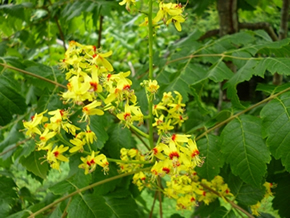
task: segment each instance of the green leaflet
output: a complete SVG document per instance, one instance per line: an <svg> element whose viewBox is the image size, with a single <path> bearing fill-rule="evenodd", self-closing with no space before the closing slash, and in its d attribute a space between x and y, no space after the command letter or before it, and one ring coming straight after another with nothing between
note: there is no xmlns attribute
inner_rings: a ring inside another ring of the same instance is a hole
<svg viewBox="0 0 290 218"><path fill-rule="evenodd" d="M290 182L290 177L289 173L285 172L282 174L277 174L274 181L276 185L277 183L277 187L273 189L274 195L275 197L273 201L273 205L274 209L278 209L281 217L288 217L290 212L289 204L290 198L290 185L289 180Z"/></svg>
<svg viewBox="0 0 290 218"><path fill-rule="evenodd" d="M283 94L278 98L274 99L265 106L262 110L260 114L263 120L263 127L266 133L267 137L267 144L273 156L277 159L282 158L282 163L285 167L288 172L290 172L290 155L289 157L290 149L289 145L290 137L290 93L288 92Z"/></svg>
<svg viewBox="0 0 290 218"><path fill-rule="evenodd" d="M223 130L221 134L221 148L225 158L225 161L230 164L232 171L234 175L238 175L245 183L251 184L257 187L261 186L263 178L266 172L266 165L270 160L270 153L263 140L262 135L262 128L261 121L259 118L247 115L245 115L231 121Z"/></svg>
<svg viewBox="0 0 290 218"><path fill-rule="evenodd" d="M199 150L202 157L205 157L203 165L201 167L197 167L195 168L199 176L208 180L209 181L211 181L215 176L219 174L220 170L220 169L223 165L224 162L223 158L218 141L219 137L214 135L207 135L207 137L198 141L197 144Z"/></svg>
<svg viewBox="0 0 290 218"><path fill-rule="evenodd" d="M228 185L232 194L236 197L234 198L240 203L238 204L247 205L254 205L264 197L265 192L265 188L266 187L262 186L258 188L253 186L254 185L244 183L239 177L235 176L230 172L229 173L228 171L226 176L225 181Z"/></svg>
<svg viewBox="0 0 290 218"><path fill-rule="evenodd" d="M23 114L26 110L27 106L26 106L24 97L16 90L15 85L16 81L12 81L5 76L1 75L0 76L0 103L1 101L0 108L0 126L3 126L7 124L12 120L12 116L15 114Z"/></svg>
<svg viewBox="0 0 290 218"><path fill-rule="evenodd" d="M116 196L104 196L104 197L92 194L86 194L80 195L74 197L72 201L68 208L68 215L72 218L76 217L77 218L81 217L92 218L114 217L123 218L130 218L130 217L134 218L138 215L136 211L137 205L130 195Z"/></svg>
<svg viewBox="0 0 290 218"><path fill-rule="evenodd" d="M35 175L43 179L45 179L47 175L48 171L48 164L47 162L43 162L43 160L39 160L46 154L44 151L33 151L26 159L24 156L20 159L20 163L29 171L33 173ZM42 162L44 163L41 163Z"/></svg>

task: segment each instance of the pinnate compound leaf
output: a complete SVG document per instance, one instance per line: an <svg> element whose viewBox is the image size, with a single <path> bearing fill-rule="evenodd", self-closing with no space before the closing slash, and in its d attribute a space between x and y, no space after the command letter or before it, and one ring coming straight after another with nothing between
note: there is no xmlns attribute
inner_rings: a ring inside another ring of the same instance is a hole
<svg viewBox="0 0 290 218"><path fill-rule="evenodd" d="M195 168L199 176L208 180L209 181L211 181L215 176L219 174L220 170L220 169L223 165L224 161L219 145L218 140L218 136L212 135L208 135L207 137L198 141L197 144L199 150L202 157L206 157L202 166L203 167L199 167Z"/></svg>
<svg viewBox="0 0 290 218"><path fill-rule="evenodd" d="M46 153L43 151L35 151L31 153L27 158L23 157L20 160L21 164L29 171L33 173L35 175L43 179L45 179L47 175L48 171L48 164L47 162L43 162L43 158Z"/></svg>
<svg viewBox="0 0 290 218"><path fill-rule="evenodd" d="M12 116L15 114L23 114L26 110L27 106L25 103L25 98L22 96L20 94L14 87L15 87L15 82L17 81L14 81L14 85L12 81L11 81L6 77L2 75L0 77L0 103L1 101L0 108L0 126L3 126L7 124L12 120Z"/></svg>
<svg viewBox="0 0 290 218"><path fill-rule="evenodd" d="M121 148L125 148L127 149L134 148L136 144L135 140L134 139L130 130L119 124L114 124L108 129L109 135L109 139L106 143L106 148L108 149L109 153L112 158L120 158L120 152Z"/></svg>
<svg viewBox="0 0 290 218"><path fill-rule="evenodd" d="M249 184L252 184L257 187L261 187L262 180L266 172L266 165L270 160L270 153L262 138L262 127L261 121L259 118L247 115L245 115L231 121L223 130L221 136L221 142L222 152L224 155L226 162L230 164L232 171L234 175L238 175L243 181Z"/></svg>
<svg viewBox="0 0 290 218"><path fill-rule="evenodd" d="M267 144L273 156L277 159L282 159L282 163L285 167L288 172L290 172L290 148L289 144L290 140L290 93L288 92L283 94L278 98L274 99L265 106L262 110L260 114L263 120L263 127L267 135Z"/></svg>

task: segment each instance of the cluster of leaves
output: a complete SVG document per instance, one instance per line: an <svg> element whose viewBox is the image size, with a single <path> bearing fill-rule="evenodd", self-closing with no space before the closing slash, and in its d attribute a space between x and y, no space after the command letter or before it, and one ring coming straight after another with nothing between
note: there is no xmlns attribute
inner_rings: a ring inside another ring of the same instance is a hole
<svg viewBox="0 0 290 218"><path fill-rule="evenodd" d="M290 71L289 51L290 39L275 42L263 31L246 31L204 43L198 40L202 33L196 30L177 42L173 43L156 40L156 46L168 44L167 49L156 51L154 59L156 78L161 86L160 95L156 94L157 100L162 98L162 92L175 91L180 92L187 107L188 120L180 131L195 135L201 156L205 157L203 166L196 169L199 176L209 181L218 175L222 176L232 192L234 201L245 210L250 212L250 206L262 200L265 194L264 181L275 183L273 207L278 210L281 217L288 217L290 159L289 158L290 104L289 83L276 87L265 83L257 85L257 91L260 91L260 101L242 102L236 89L239 84L256 76L263 78L278 73L286 78ZM64 76L57 67L49 67L45 64L55 65L63 57L64 47L55 43L57 38L72 39L95 45L96 37L95 29L101 16L113 21L111 10L120 13L121 8L115 1L75 1L71 3L64 1L31 1L27 3L18 0L16 4L0 5L0 31L1 35L0 50L0 88L0 141L0 201L0 217L26 217L58 199L62 200L57 206L43 215L50 217L59 217L66 213L73 217L81 216L92 217L141 217L151 213L137 188L131 184L132 177L123 177L110 181L110 178L118 175L117 166L111 163L109 175L105 176L100 169L88 175L83 175L83 171L76 167L81 163L78 155L73 156L70 161L68 174L63 179L44 185L49 172L48 164L38 159L44 154L35 150L35 143L26 139L22 131L22 120L45 110L63 109L58 94L59 89L64 91L63 87L58 87L52 82L65 83ZM98 138L97 147L109 157L120 158L120 148L135 148L137 144L130 131L114 123L114 119L109 113L101 117L93 117L91 123ZM104 39L104 46L120 37L120 44L116 44L119 63L122 58L128 62L132 61L137 69L133 81L143 77L148 68L144 67L146 50L140 49L141 54L129 56L123 46L132 54L137 48L130 45L130 41L146 43L138 37L123 35L112 29L104 34L115 33L114 37ZM200 205L195 214L214 217L228 217L237 216L235 211L217 200L207 205ZM212 105L216 105L217 99L211 98L214 103L207 102L208 98L201 97L210 84L217 84L227 80L223 87L226 91L229 102L225 102L222 110L218 112ZM30 180L21 178L15 172L23 167L31 177L43 183L37 194L30 189ZM144 91L135 87L143 112L148 108ZM233 73L225 63L230 61L236 66L237 72ZM193 10L201 10L206 7L198 3ZM250 8L257 6L249 1L244 1ZM137 29L133 21L127 25ZM98 183L97 187L89 187L93 183ZM139 34L144 35L144 30L140 30ZM209 4L213 1L202 1ZM39 193L47 196L42 198ZM86 25L80 26L83 21Z"/></svg>

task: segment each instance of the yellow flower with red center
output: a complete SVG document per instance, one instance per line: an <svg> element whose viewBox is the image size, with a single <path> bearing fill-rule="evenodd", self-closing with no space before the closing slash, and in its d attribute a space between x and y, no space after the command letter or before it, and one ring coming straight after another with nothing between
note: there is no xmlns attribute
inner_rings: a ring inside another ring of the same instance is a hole
<svg viewBox="0 0 290 218"><path fill-rule="evenodd" d="M109 164L107 160L105 155L104 154L100 154L96 156L94 155L97 154L98 154L98 152L92 151L92 154L87 156L86 158L82 157L81 158L81 159L83 163L79 165L79 168L81 168L85 170L85 174L87 175L89 173L93 172L96 168L97 164L98 165L102 167L106 173L109 169L108 166Z"/></svg>
<svg viewBox="0 0 290 218"><path fill-rule="evenodd" d="M101 102L99 102L95 100L96 101L94 101L87 105L83 107L82 111L83 113L83 115L81 119L83 121L87 121L89 118L89 116L94 115L98 115L100 116L104 114L104 113L101 109L95 108L101 105Z"/></svg>
<svg viewBox="0 0 290 218"><path fill-rule="evenodd" d="M52 168L59 170L60 161L68 162L68 158L63 155L63 153L69 149L69 147L65 147L62 145L54 147L54 149L53 150L49 149L46 157L48 162Z"/></svg>

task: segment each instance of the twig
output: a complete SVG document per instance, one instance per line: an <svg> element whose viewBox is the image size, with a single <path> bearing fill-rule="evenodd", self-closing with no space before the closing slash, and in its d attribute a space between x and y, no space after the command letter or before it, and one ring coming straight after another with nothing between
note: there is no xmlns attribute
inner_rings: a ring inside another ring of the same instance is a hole
<svg viewBox="0 0 290 218"><path fill-rule="evenodd" d="M49 79L43 77L32 73L18 68L11 66L10 66L6 64L0 63L0 65L4 67L5 68L7 68L18 71L19 72L26 74L31 76L42 80L50 83L62 88L67 89L67 87L55 81L53 81Z"/></svg>
<svg viewBox="0 0 290 218"><path fill-rule="evenodd" d="M278 38L272 27L269 23L265 22L250 23L246 23L247 22L243 23L239 23L239 29L243 29L256 30L262 29L266 31L273 41L277 41L278 39Z"/></svg>
<svg viewBox="0 0 290 218"><path fill-rule="evenodd" d="M77 194L81 194L80 193L93 188L100 185L117 179L131 175L137 173L141 171L146 171L151 169L151 167L147 168L137 170L123 174L118 175L101 181L97 182L83 188L77 190L61 198L60 198L52 203L35 212L31 214L30 215L28 218L33 218L37 215L43 212L57 204Z"/></svg>
<svg viewBox="0 0 290 218"><path fill-rule="evenodd" d="M61 218L65 218L67 215L67 211L68 207L70 204L72 200L72 197L71 197L68 202L62 214Z"/></svg>
<svg viewBox="0 0 290 218"><path fill-rule="evenodd" d="M160 218L164 217L163 216L162 207L162 198L161 193L162 195L161 191L162 190L161 179L162 178L158 177L158 186L159 186L161 190L159 190L158 191L159 205L159 210Z"/></svg>
<svg viewBox="0 0 290 218"><path fill-rule="evenodd" d="M1 156L16 148L20 145L23 144L31 139L32 138L28 138L26 139L25 139L17 143L13 146L5 151L1 152L0 155Z"/></svg>
<svg viewBox="0 0 290 218"><path fill-rule="evenodd" d="M290 91L290 88L288 88L276 94L272 95L265 99L259 102L244 110L234 115L223 121L219 123L213 127L204 132L200 135L197 138L196 136L196 141L198 140L209 133L210 132L217 128L221 127L222 126L239 116L253 109L254 108L259 106L271 100L284 93L288 91Z"/></svg>
<svg viewBox="0 0 290 218"><path fill-rule="evenodd" d="M98 37L98 41L97 48L100 48L101 46L102 31L103 22L104 16L101 15L100 17L99 26Z"/></svg>
<svg viewBox="0 0 290 218"><path fill-rule="evenodd" d="M149 218L152 218L153 217L153 213L155 204L157 197L157 192L159 191L155 191L154 199L152 204L149 216Z"/></svg>
<svg viewBox="0 0 290 218"><path fill-rule="evenodd" d="M140 135L132 128L129 129L135 134L135 135L144 145L148 150L149 152L151 150L149 146L144 140L141 136L142 135Z"/></svg>

